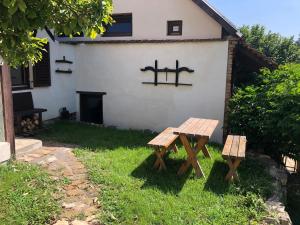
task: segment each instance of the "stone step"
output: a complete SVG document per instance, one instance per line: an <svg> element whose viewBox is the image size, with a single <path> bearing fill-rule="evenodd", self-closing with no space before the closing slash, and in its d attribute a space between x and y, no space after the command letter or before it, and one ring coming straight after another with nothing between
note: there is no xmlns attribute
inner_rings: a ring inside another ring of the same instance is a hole
<svg viewBox="0 0 300 225"><path fill-rule="evenodd" d="M17 157L21 156L27 153L29 153L38 149L42 148L42 141L37 139L21 138L17 138L15 139L16 147L16 153Z"/></svg>

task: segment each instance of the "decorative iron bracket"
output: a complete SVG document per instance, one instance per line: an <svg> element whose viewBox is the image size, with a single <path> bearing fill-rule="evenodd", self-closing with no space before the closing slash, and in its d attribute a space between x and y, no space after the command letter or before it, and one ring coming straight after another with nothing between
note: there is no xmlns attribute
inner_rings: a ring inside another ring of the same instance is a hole
<svg viewBox="0 0 300 225"><path fill-rule="evenodd" d="M155 72L154 73L154 82L141 82L144 84L153 84L156 86L160 84L163 85L175 85L176 87L181 86L192 86L192 84L179 83L179 77L181 72L195 73L194 72L194 70L190 69L187 67L179 67L179 62L180 61L176 60L176 69L165 68L161 69L158 68L158 60L155 60L155 65L154 67L150 66L143 68L140 70L144 72L149 71ZM175 82L176 83L168 83L168 73L176 73ZM158 73L162 73L162 72L166 73L166 82L158 82Z"/></svg>

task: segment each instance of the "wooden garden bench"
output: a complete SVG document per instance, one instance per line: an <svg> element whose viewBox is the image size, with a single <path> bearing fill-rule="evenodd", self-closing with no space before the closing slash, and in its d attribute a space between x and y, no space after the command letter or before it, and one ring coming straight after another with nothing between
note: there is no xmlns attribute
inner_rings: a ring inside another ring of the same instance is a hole
<svg viewBox="0 0 300 225"><path fill-rule="evenodd" d="M31 92L22 92L20 93L13 93L13 105L14 117L16 125L15 130L16 128L16 133L21 133L21 125L22 117L31 116L35 114L38 114L39 118L39 126L41 129L43 121L42 118L42 113L47 111L47 109L39 108L35 108L34 106L32 94Z"/></svg>
<svg viewBox="0 0 300 225"><path fill-rule="evenodd" d="M227 138L222 154L223 158L227 161L230 169L228 173L224 179L230 181L234 180L238 180L239 178L238 179L237 169L240 164L241 161L245 159L246 145L247 140L245 136L229 135Z"/></svg>
<svg viewBox="0 0 300 225"><path fill-rule="evenodd" d="M175 142L178 137L179 136L173 133L173 132L175 128L169 127L162 132L152 140L148 143L148 145L154 148L157 158L154 164L154 168L159 170L160 172L162 169L166 170L166 166L163 159L164 155L170 150L172 150L175 152L179 151L178 150L176 145Z"/></svg>

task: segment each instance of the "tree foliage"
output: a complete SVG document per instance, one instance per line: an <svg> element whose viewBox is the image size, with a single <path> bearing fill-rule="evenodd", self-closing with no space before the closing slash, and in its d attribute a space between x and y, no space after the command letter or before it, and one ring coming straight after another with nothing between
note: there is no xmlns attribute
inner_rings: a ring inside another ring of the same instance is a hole
<svg viewBox="0 0 300 225"><path fill-rule="evenodd" d="M300 64L288 64L290 65L280 66L278 70L272 71L264 69L260 72L258 84L249 86L238 90L232 98L230 102L230 114L229 119L231 128L233 133L245 134L251 145L263 148L267 152L274 156L278 157L283 154L295 159L300 160L300 76Z"/></svg>
<svg viewBox="0 0 300 225"><path fill-rule="evenodd" d="M270 31L267 31L265 27L260 25L255 25L253 26L244 26L240 28L240 31L243 35L244 40L251 46L267 56L271 58L280 65L280 64L293 63L300 63L300 46L294 41L294 37L284 37L277 33L274 33Z"/></svg>
<svg viewBox="0 0 300 225"><path fill-rule="evenodd" d="M105 25L112 22L110 15L112 11L112 0L0 0L0 54L8 64L14 66L31 62L36 62L41 59L44 44L48 40L35 37L35 32L46 27L53 30L59 34L63 33L67 35L71 35L78 32L83 32L89 37L94 38L105 31Z"/></svg>

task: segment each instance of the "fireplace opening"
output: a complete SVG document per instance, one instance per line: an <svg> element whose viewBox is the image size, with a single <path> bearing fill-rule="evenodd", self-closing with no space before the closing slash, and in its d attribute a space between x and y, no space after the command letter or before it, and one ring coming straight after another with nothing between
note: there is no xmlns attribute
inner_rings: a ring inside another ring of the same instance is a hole
<svg viewBox="0 0 300 225"><path fill-rule="evenodd" d="M107 93L99 92L76 92L80 94L80 121L90 123L99 124L103 124L103 96Z"/></svg>

